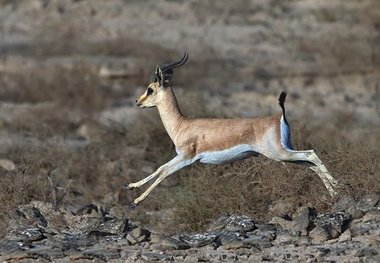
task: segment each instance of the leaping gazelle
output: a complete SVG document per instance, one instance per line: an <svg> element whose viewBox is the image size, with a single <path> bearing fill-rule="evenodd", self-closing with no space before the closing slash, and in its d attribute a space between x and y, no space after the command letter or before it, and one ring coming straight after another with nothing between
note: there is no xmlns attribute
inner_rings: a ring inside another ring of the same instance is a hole
<svg viewBox="0 0 380 263"><path fill-rule="evenodd" d="M198 161L202 163L219 164L233 161L260 154L277 161L300 163L308 163L310 167L322 180L331 196L337 195L334 188L338 186L338 181L331 176L325 166L313 150L297 151L293 150L290 135L290 128L285 116L285 109L284 105L286 93L282 92L279 97L279 103L282 109L282 113L273 116L245 119L189 119L182 115L173 91L170 85L173 74L173 69L184 65L189 57L186 52L181 60L157 66L151 76L150 83L146 91L135 101L140 108L157 107L164 126L176 148L177 156L157 169L154 173L135 183L126 184L127 189L138 188L154 178L158 177L154 183L130 205L135 208L163 179L177 171Z"/></svg>

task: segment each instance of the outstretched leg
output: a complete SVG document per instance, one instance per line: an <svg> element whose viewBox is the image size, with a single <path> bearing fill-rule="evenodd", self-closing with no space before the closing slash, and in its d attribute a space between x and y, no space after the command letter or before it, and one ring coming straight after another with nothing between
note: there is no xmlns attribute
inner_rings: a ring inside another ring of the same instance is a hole
<svg viewBox="0 0 380 263"><path fill-rule="evenodd" d="M311 164L310 169L317 173L317 174L321 179L328 190L331 196L335 196L337 194L334 188L338 187L338 181L332 177L323 163L316 154L313 150L302 151L286 150L286 153L281 160L283 161L296 162L300 161L303 162L307 162Z"/></svg>
<svg viewBox="0 0 380 263"><path fill-rule="evenodd" d="M189 159L181 155L177 155L176 157L167 163L158 168L156 172L140 181L132 184L128 185L134 187L139 187L155 177L158 176L158 177L154 183L143 193L137 198L135 199L131 205L133 207L137 206L140 202L142 202L157 185L168 176L181 169L191 164L191 159Z"/></svg>
<svg viewBox="0 0 380 263"><path fill-rule="evenodd" d="M183 157L179 155L177 155L177 156L168 162L159 167L155 172L141 180L137 182L133 183L126 184L125 187L128 190L135 189L133 188L138 188L145 184L162 173L163 171L172 165L180 161L181 160L183 160Z"/></svg>

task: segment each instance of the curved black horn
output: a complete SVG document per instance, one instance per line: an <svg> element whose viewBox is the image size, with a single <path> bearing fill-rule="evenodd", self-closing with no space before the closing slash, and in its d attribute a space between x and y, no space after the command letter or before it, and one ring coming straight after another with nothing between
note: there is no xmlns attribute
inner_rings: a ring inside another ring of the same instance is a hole
<svg viewBox="0 0 380 263"><path fill-rule="evenodd" d="M173 69L182 66L187 62L188 58L188 54L186 51L183 56L180 60L171 63L167 63L160 66L160 68L163 73L171 69Z"/></svg>

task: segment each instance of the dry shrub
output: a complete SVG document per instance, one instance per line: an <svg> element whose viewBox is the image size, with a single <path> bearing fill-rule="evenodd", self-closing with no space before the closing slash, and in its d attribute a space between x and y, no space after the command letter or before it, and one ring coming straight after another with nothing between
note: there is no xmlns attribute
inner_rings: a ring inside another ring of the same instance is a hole
<svg viewBox="0 0 380 263"><path fill-rule="evenodd" d="M11 148L7 152L0 154L0 158L6 158L14 161L18 168L16 172L5 173L0 168L0 199L4 205L1 209L2 213L0 218L3 223L0 227L0 236L5 233L6 223L10 216L11 210L21 204L26 204L33 200L38 200L50 202L58 206L72 205L76 206L95 202L100 204L108 194L114 195L121 191L126 198L119 200L120 204L125 205L132 201L136 194L125 191L122 187L125 183L141 179L141 169L148 164L162 163L171 157L174 150L170 143L170 139L166 134L158 118L150 118L148 115L141 115L141 121L135 126L125 129L119 126L106 128L97 127L98 137L86 145L84 141L76 139L57 139L57 144L51 139L45 142L44 137L29 144L20 144ZM156 209L158 204L151 204L147 202L147 209ZM156 140L158 135L163 140ZM45 129L49 129L48 125Z"/></svg>
<svg viewBox="0 0 380 263"><path fill-rule="evenodd" d="M11 215L11 210L19 205L28 203L32 200L51 201L51 194L49 182L47 176L41 173L37 173L29 164L22 159L19 159L18 168L16 171L6 172L0 169L0 177L1 181L0 186L0 202L1 206L0 219L0 237L4 234L7 226L7 222Z"/></svg>
<svg viewBox="0 0 380 263"><path fill-rule="evenodd" d="M64 147L52 144L15 148L0 157L13 160L18 168L18 172L5 174L1 177L0 198L5 205L1 219L7 219L12 208L34 200L42 200L65 206L69 204L75 205L103 201L106 195L120 192L119 205L126 205L147 188L129 192L122 189L123 183L136 181L148 175L144 167L148 166L155 169L175 156L175 149L165 131L157 113L148 110L142 112L137 123L129 127L119 126L98 128L98 137L85 147ZM174 218L164 224L168 231L192 230L202 230L208 222L223 213L237 213L246 214L258 219L266 219L277 214L270 209L281 201L291 204L289 212L295 211L299 206L306 205L317 207L321 211L327 210L333 202L319 177L306 167L293 164L282 164L263 157L259 157L224 165L211 165L195 164L169 177L157 187L139 208L127 214L135 220L150 222L155 221L147 216L143 211L157 211L173 208ZM293 140L296 149L314 149L330 170L333 176L342 182L341 194L359 197L367 193L377 193L380 188L380 180L378 174L379 145L374 144L369 146L354 140L349 140L343 132L350 127L346 122L343 130L323 127L307 127L294 123L293 128ZM184 113L195 107L204 115L209 115L201 99L186 91L184 95L188 100L183 103ZM345 118L334 118L344 122ZM374 138L373 142L378 142L380 138ZM53 187L49 181L48 174L52 181Z"/></svg>
<svg viewBox="0 0 380 263"><path fill-rule="evenodd" d="M330 197L319 177L305 166L287 163L284 167L281 163L260 157L225 165L194 165L181 173L180 180L174 188L159 198L165 202L164 207L174 207L174 217L173 224L168 224L168 230L175 229L172 225L180 226L180 230L194 231L204 229L206 223L224 213L233 213L246 214L258 219L267 219L278 214L270 209L281 201L290 205L289 213L294 212L300 206L307 205L315 207L321 212L328 210L334 202ZM332 133L322 128L312 130L308 130L304 127L295 124L295 145L297 149L314 149L329 169L332 175L340 181L343 186L339 190L340 196L350 195L356 198L369 193L379 193L380 186L379 167L378 160L380 156L379 145L371 147L356 141L342 143L336 135L336 130Z"/></svg>
<svg viewBox="0 0 380 263"><path fill-rule="evenodd" d="M19 103L24 102L36 103L50 101L57 102L59 106L68 108L79 107L83 110L87 110L100 109L111 103L107 98L111 99L111 96L107 96L108 92L101 84L100 80L84 66L78 65L71 69L67 69L59 66L53 67L43 67L35 69L27 70L21 73L7 74L0 78L2 88L0 91L0 100L2 101Z"/></svg>

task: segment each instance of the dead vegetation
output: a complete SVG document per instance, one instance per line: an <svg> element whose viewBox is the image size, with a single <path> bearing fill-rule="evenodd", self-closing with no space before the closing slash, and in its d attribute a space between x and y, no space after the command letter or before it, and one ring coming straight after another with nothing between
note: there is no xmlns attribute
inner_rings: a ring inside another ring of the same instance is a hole
<svg viewBox="0 0 380 263"><path fill-rule="evenodd" d="M318 177L305 167L293 164L285 164L285 166L280 163L261 157L248 159L234 164L221 166L203 165L198 165L182 173L178 187L173 192L175 202L168 203L175 208L175 225L180 225L186 230L201 230L206 223L220 214L227 213L247 214L257 218L266 219L284 213L290 214L294 212L301 206L312 206L321 211L327 211L335 201L329 198L327 191ZM341 138L336 135L332 135L321 128L313 131L307 130L297 125L294 132L309 142L300 144L300 140L296 140L298 149L315 149L331 172L343 184L339 191L341 196L347 195L356 198L371 193L378 193L380 188L380 179L378 175L380 151L378 149L379 145L373 145L369 146L359 141L347 141L341 145Z"/></svg>
<svg viewBox="0 0 380 263"><path fill-rule="evenodd" d="M35 199L50 202L57 206L74 207L94 202L109 207L115 204L127 210L127 204L143 191L126 192L122 187L124 183L139 180L172 157L175 151L156 113L149 111L141 112L133 125L127 126L118 123L105 127L97 122L98 112L113 106L125 98L134 96L137 87L147 84L139 77L129 79L122 83L126 89L113 89L113 83L105 82L82 65L69 69L60 67L35 69L16 74L0 75L0 101L15 104L48 105L33 108L17 114L11 121L0 122L0 132L15 134L38 139L36 143L18 144L5 151L0 149L0 159L11 159L18 166L15 171L0 170L0 237L4 232L12 210L19 205L28 203ZM255 218L268 218L283 212L291 213L303 205L310 205L321 211L327 210L333 203L319 178L305 167L292 164L283 165L263 157L258 157L226 165L194 165L166 179L137 210L127 212L137 220L152 222L152 218L146 216L146 211L172 210L172 220L159 224L169 231L185 231L202 230L207 222L223 213L234 213L247 214ZM297 123L293 124L293 136L296 149L315 149L333 175L342 183L341 194L356 197L369 193L379 193L380 185L379 167L380 151L379 127L370 127L371 131L352 136L351 130L355 127L355 121L348 115L338 113L329 117L329 125L317 126L308 119L308 128ZM202 56L195 57L189 68L176 73L175 85L180 86L186 82L187 91L180 90L179 101L187 116L230 116L228 108L215 112L209 112L205 107L206 102L200 95L204 86L199 86L195 93L191 88L208 76L218 77L217 83L237 81L242 73L235 73L238 68L214 59L216 52L209 48ZM83 52L90 55L150 57L142 66L148 69L144 74L146 78L155 63L171 57L174 52L154 45L125 38L119 38L95 45L79 48L72 43L63 41L74 35L68 27L58 38L57 42L40 45L36 53L40 59L47 56L70 55ZM306 53L324 50L323 57L341 59L341 64L348 64L342 59L356 47L348 44L344 50L334 41L327 50L324 42L313 44L309 42L302 43L296 48ZM82 138L78 131L84 124L96 135L92 138ZM259 65L254 77L269 79L270 75L259 73ZM349 60L350 65L357 63L357 56ZM223 96L224 90L218 90L216 96ZM230 73L221 77L223 71ZM216 84L210 88L217 89Z"/></svg>
<svg viewBox="0 0 380 263"><path fill-rule="evenodd" d="M174 156L174 148L164 130L157 115L151 111L141 113L139 120L135 125L128 127L121 126L101 127L90 115L109 106L118 94L104 92L95 78L88 82L78 82L81 76L73 74L70 79L65 77L66 71L54 75L59 81L44 82L39 75L27 81L22 80L14 87L20 87L12 93L3 90L2 99L7 98L15 102L52 102L55 106L43 111L30 112L22 119L10 124L6 128L9 132L26 133L30 136L38 137L42 143L33 145L20 145L2 153L0 157L12 160L17 165L17 170L10 172L1 171L0 199L3 206L1 216L1 229L5 228L12 210L19 205L35 200L47 201L59 206L76 206L93 202L102 204L110 196L119 196L110 203L126 208L126 204L143 190L128 192L121 188L125 182L136 181ZM263 157L259 157L221 166L197 164L168 178L152 194L137 210L128 213L143 221L148 220L143 211L157 211L172 208L173 220L164 224L168 232L175 225L175 231L185 230L190 231L202 229L208 221L224 213L237 213L250 215L255 218L267 218L279 213L283 204L288 203L286 212L291 213L303 205L315 206L320 211L328 209L333 203L319 178L305 167L291 164L284 165ZM354 125L354 121L342 116L335 116L332 127L346 127L343 129L311 126L307 128L297 123L293 125L293 136L296 149L315 149L335 177L342 182L341 194L356 197L369 193L378 193L380 188L380 179L378 175L380 152L379 138L372 137L373 142L369 145L362 141L347 137L346 130ZM201 98L190 90L182 94L187 100L179 99L185 111L194 116L211 115L223 116L224 112L208 113ZM81 124L86 124L93 128L98 135L87 143L77 136L77 129ZM43 142L59 135L80 143L70 146ZM80 111L74 124L70 118L73 111ZM78 95L75 90L82 90Z"/></svg>

